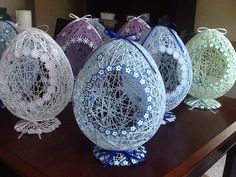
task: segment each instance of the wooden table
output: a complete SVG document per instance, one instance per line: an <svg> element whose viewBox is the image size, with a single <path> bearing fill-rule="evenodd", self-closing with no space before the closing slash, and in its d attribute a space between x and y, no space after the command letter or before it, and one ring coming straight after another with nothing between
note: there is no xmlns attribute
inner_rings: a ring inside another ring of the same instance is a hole
<svg viewBox="0 0 236 177"><path fill-rule="evenodd" d="M174 110L178 118L175 123L161 127L153 138L145 144L148 151L147 158L145 162L135 167L111 167L103 168L101 164L92 155L93 144L82 134L74 118L70 104L59 116L62 126L51 133L42 135L42 140L39 140L37 135L24 135L21 139L17 140L18 134L13 129L14 124L19 120L5 109L0 110L0 176L6 177L9 176L51 177L123 177L127 176L132 177L170 177L191 176L195 177L200 176L208 169L223 155L233 147L236 141L236 137L235 133L236 127L236 100L228 98L220 98L223 107L214 114L209 111L195 110L188 110L187 106L181 105ZM227 169L230 175L230 164ZM235 151L229 152L234 155ZM5 172L8 171L8 176Z"/></svg>

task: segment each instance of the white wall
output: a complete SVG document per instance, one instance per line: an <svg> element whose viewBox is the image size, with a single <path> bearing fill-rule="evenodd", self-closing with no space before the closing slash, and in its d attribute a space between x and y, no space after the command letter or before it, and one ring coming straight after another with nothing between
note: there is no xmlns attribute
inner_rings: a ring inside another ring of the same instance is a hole
<svg viewBox="0 0 236 177"><path fill-rule="evenodd" d="M214 28L218 27L222 27L226 28L228 32L227 35L228 38L233 41L236 41L236 0L197 0L196 12L195 19L195 29L196 29L201 26L211 27Z"/></svg>
<svg viewBox="0 0 236 177"><path fill-rule="evenodd" d="M195 19L195 31L198 27L203 26L213 28L222 27L226 28L228 32L226 35L227 38L232 41L236 41L236 0L197 0L196 12ZM231 97L236 98L236 83L235 86L225 95Z"/></svg>

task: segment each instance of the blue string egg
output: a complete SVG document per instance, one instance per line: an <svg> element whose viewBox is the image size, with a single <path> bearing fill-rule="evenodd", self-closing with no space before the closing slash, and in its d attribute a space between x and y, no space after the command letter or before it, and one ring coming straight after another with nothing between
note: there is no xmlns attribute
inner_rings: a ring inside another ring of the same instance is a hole
<svg viewBox="0 0 236 177"><path fill-rule="evenodd" d="M0 20L0 58L1 58L3 53L6 49L8 45L9 45L11 40L16 36L19 31L19 29L16 25L15 23L8 21ZM3 105L0 99L0 108L4 106Z"/></svg>
<svg viewBox="0 0 236 177"><path fill-rule="evenodd" d="M73 110L78 124L83 133L95 144L101 148L110 151L124 151L136 149L143 152L141 146L146 142L155 134L159 127L164 114L166 101L163 80L154 61L148 52L140 44L123 39L111 39L102 45L90 55L83 68L79 73L74 87L73 100L74 105ZM128 160L119 161L119 157L115 156L112 161L109 161L109 154L102 157L103 151L98 152L96 147L93 154L105 164L108 163L111 165L129 165Z"/></svg>
<svg viewBox="0 0 236 177"><path fill-rule="evenodd" d="M147 51L151 54L157 65L163 78L165 86L166 92L166 112L164 119L167 122L163 122L163 124L174 121L175 117L173 113L169 112L181 103L186 96L190 88L192 80L192 70L191 61L188 53L183 43L175 31L171 29L167 26L157 26L144 33L140 42Z"/></svg>
<svg viewBox="0 0 236 177"><path fill-rule="evenodd" d="M5 50L10 43L11 40L18 34L19 30L19 29L16 25L15 23L8 21L0 20L0 59L2 55Z"/></svg>

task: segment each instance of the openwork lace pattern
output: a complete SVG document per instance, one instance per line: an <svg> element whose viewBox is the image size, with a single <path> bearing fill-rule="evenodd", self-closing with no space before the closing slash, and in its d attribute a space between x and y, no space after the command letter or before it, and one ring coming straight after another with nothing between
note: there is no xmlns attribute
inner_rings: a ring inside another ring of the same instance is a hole
<svg viewBox="0 0 236 177"><path fill-rule="evenodd" d="M186 96L190 88L192 80L192 70L191 61L188 53L183 43L174 30L170 29L164 26L157 26L153 29L151 29L145 33L144 32L140 42L146 50L151 54L159 68L161 74L165 85L166 93L166 111L170 111L182 102L182 101Z"/></svg>
<svg viewBox="0 0 236 177"><path fill-rule="evenodd" d="M216 98L221 96L230 90L230 88L234 85L236 77L236 55L235 51L230 42L225 36L215 29L209 29L195 35L186 45L190 55L192 61L193 69L193 82L189 94L197 98L202 99L211 99Z"/></svg>
<svg viewBox="0 0 236 177"><path fill-rule="evenodd" d="M40 122L52 119L62 111L71 99L73 87L73 76L69 61L61 49L51 37L44 32L38 29L28 29L28 30L21 32L13 41L4 53L0 62L0 78L1 98L4 104L11 113L22 119L27 120L30 122Z"/></svg>
<svg viewBox="0 0 236 177"><path fill-rule="evenodd" d="M73 97L74 109L75 116L80 128L87 137L98 146L108 150L125 150L134 148L142 145L152 137L158 129L164 114L165 106L165 91L163 82L159 72L152 58L144 48L138 44L133 45L122 39L117 40L111 40L107 42L94 51L88 59L83 68L79 73L75 85ZM138 48L143 51L143 54L137 49Z"/></svg>
<svg viewBox="0 0 236 177"><path fill-rule="evenodd" d="M71 64L74 75L76 77L79 71L82 67L86 59L90 53L102 43L102 38L100 35L102 29L95 20L90 20L83 18L78 18L66 26L58 35L56 39L57 42L62 48L69 60ZM93 23L94 27L89 23L89 21ZM99 29L99 33L97 30L95 29Z"/></svg>
<svg viewBox="0 0 236 177"><path fill-rule="evenodd" d="M139 39L144 31L148 30L150 28L148 24L140 17L134 17L130 19L129 18L128 22L127 22L119 29L118 34L125 37L125 36L129 36L131 38L135 39Z"/></svg>

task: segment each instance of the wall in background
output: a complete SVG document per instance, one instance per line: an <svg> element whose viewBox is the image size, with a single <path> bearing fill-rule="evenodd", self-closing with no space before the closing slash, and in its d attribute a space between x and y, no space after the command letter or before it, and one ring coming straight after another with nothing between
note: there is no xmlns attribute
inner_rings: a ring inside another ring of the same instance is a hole
<svg viewBox="0 0 236 177"><path fill-rule="evenodd" d="M74 13L79 16L84 15L86 11L86 0L39 0L35 0L35 12L36 22L36 26L42 25L44 24L49 26L49 29L48 33L52 36L54 35L56 20L58 17L67 18L70 12Z"/></svg>
<svg viewBox="0 0 236 177"><path fill-rule="evenodd" d="M32 13L33 25L35 24L34 11L34 0L1 0L0 3L0 7L5 7L7 8L7 12L13 19L14 21L16 18L16 10L32 10Z"/></svg>
<svg viewBox="0 0 236 177"><path fill-rule="evenodd" d="M222 27L226 28L228 32L226 35L230 41L236 41L236 0L197 0L196 12L195 17L195 31L198 27L203 26L209 27L211 28ZM236 98L236 83L234 86L225 96Z"/></svg>
<svg viewBox="0 0 236 177"><path fill-rule="evenodd" d="M228 32L226 36L232 41L236 41L236 0L197 0L196 12L195 19L195 29L196 29L201 26L211 27L214 28L218 27L222 27L226 28Z"/></svg>

